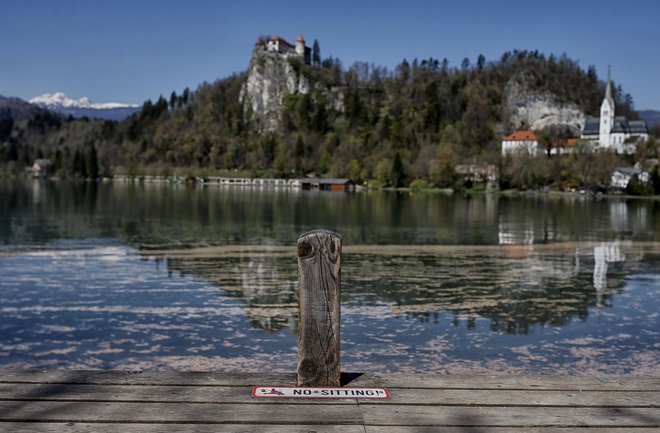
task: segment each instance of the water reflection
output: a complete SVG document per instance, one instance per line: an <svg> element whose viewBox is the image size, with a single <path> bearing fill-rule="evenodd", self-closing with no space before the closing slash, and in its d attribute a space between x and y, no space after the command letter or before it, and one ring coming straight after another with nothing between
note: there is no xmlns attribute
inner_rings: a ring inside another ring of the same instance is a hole
<svg viewBox="0 0 660 433"><path fill-rule="evenodd" d="M437 312L452 312L454 325L460 324L462 317L467 317L466 326L471 329L475 317L488 318L490 331L524 335L543 325L563 326L574 319L587 320L591 307L612 307L614 295L622 290L624 278L633 273L644 260L644 247L628 243L613 242L590 245L561 244L549 245L504 245L500 247L437 247L401 252L400 246L366 247L346 247L343 262L343 308L346 313L374 314L372 320L382 315L437 322ZM295 333L296 297L295 257L283 254L251 256L245 252L237 258L178 258L174 250L167 262L170 269L212 283L229 296L243 300L252 326L274 332L286 327ZM618 263L619 267L611 269L608 277L608 263ZM186 250L185 255L196 255Z"/></svg>
<svg viewBox="0 0 660 433"><path fill-rule="evenodd" d="M154 248L173 248L236 244L267 244L286 245L295 241L300 233L319 227L328 227L340 232L348 244L432 244L475 245L521 244L571 241L594 242L622 240L655 241L658 237L656 221L660 212L660 202L637 200L597 200L586 197L500 197L494 195L470 196L392 193L336 194L271 189L221 188L191 189L161 185L103 184L57 184L40 181L15 184L0 181L0 245L38 245L64 238L117 238L130 245Z"/></svg>
<svg viewBox="0 0 660 433"><path fill-rule="evenodd" d="M317 225L336 229L344 235L342 279L342 361L346 369L380 371L604 373L660 374L658 310L660 283L659 204L653 201L595 200L585 197L519 197L388 194L329 194L271 190L170 188L166 186L26 184L0 187L0 367L224 369L290 371L295 368L296 320L297 309L295 241L300 233Z"/></svg>

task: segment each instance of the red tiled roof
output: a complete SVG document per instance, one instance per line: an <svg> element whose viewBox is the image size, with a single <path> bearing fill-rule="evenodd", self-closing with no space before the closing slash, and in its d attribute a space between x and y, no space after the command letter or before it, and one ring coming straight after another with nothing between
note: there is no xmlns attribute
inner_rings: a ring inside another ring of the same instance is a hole
<svg viewBox="0 0 660 433"><path fill-rule="evenodd" d="M275 36L270 39L272 41L278 41L287 45L291 47L294 47L294 45L279 36Z"/></svg>
<svg viewBox="0 0 660 433"><path fill-rule="evenodd" d="M575 147L579 144L579 140L576 138L569 138L565 139L556 139L551 141L550 145L554 148L566 148Z"/></svg>
<svg viewBox="0 0 660 433"><path fill-rule="evenodd" d="M302 35L299 35L296 41L298 42L302 42L304 43L305 41Z"/></svg>
<svg viewBox="0 0 660 433"><path fill-rule="evenodd" d="M505 137L504 140L509 141L531 141L538 140L538 137L530 130L526 130L524 131L517 131Z"/></svg>

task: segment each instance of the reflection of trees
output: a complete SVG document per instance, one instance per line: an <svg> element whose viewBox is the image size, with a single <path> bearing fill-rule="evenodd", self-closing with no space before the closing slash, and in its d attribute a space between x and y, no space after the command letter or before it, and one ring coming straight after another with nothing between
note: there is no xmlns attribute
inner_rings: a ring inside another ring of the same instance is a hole
<svg viewBox="0 0 660 433"><path fill-rule="evenodd" d="M234 258L171 258L167 260L168 270L178 272L182 275L187 275L199 280L204 280L223 291L224 296L241 300L245 306L245 311L253 328L274 332L287 328L296 333L297 297L295 292L297 283L295 275L295 258L272 257L265 255L248 255Z"/></svg>
<svg viewBox="0 0 660 433"><path fill-rule="evenodd" d="M575 319L585 320L593 306L611 306L614 294L620 292L624 277L636 263L624 262L608 276L610 290L598 291L592 285L594 262L593 250L536 252L532 249L528 257L509 257L505 248L492 248L482 253L458 253L445 256L420 256L390 257L361 255L346 259L345 274L347 280L343 287L350 291L345 298L357 305L387 305L396 316L412 317L424 321L438 321L437 311L452 311L455 326L464 320L468 328L475 328L477 316L490 319L490 329L496 332L526 334L538 325L562 326ZM641 260L641 254L636 254L636 260Z"/></svg>
<svg viewBox="0 0 660 433"><path fill-rule="evenodd" d="M43 244L63 238L117 238L144 251L212 245L253 244L293 245L300 233L315 227L334 228L344 235L345 244L467 244L490 245L483 254L462 252L446 255L346 255L343 286L345 303L370 307L384 302L395 315L407 315L430 321L436 320L440 311L452 311L457 322L464 320L468 327L476 326L476 317L489 317L493 330L524 334L537 324L561 325L575 318L586 318L590 306L610 304L632 262L620 262L604 251L601 258L594 248L576 250L569 241L611 241L621 238L656 239L653 217L659 204L651 201L594 200L581 197L561 198L525 198L391 193L339 194L243 188L221 188L191 189L163 185L0 183L0 242L6 245ZM295 254L293 246L290 257L261 256L249 253L231 258L172 258L167 261L168 268L207 281L244 303L254 327L275 331L287 327L295 330ZM594 254L601 265L610 263L605 274L593 267ZM545 252L538 247L540 242L557 250ZM640 254L624 254L628 259L639 260Z"/></svg>
<svg viewBox="0 0 660 433"><path fill-rule="evenodd" d="M654 202L615 200L596 201L582 197L555 198L537 197L460 196L456 195L386 193L334 194L282 189L236 188L193 188L156 184L121 184L59 183L37 181L13 183L0 182L0 242L7 244L43 243L63 238L117 237L131 245L142 247L175 248L209 245L277 243L292 245L301 233L313 228L326 227L341 232L346 244L498 244L500 228L516 237L519 230L534 230L534 242L610 240L639 233L654 236L653 227Z"/></svg>

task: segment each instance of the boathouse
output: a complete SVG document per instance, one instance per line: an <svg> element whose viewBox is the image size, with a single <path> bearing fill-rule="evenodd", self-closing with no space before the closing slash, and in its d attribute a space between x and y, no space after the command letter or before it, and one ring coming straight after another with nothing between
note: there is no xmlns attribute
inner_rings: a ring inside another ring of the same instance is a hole
<svg viewBox="0 0 660 433"><path fill-rule="evenodd" d="M354 190L354 184L350 179L340 178L306 178L304 179L300 179L300 183L301 189L306 190L332 191L339 192L350 192Z"/></svg>

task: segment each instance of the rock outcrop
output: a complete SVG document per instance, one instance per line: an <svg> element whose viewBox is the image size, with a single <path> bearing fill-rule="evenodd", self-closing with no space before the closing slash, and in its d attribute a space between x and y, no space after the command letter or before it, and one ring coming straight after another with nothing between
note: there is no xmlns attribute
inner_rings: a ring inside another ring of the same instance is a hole
<svg viewBox="0 0 660 433"><path fill-rule="evenodd" d="M298 93L305 94L310 92L310 84L307 78L299 72L302 65L296 68L297 59L291 59L276 52L268 51L263 45L257 45L254 50L250 62L247 79L240 92L240 98L243 105L244 115L246 119L254 128L258 132L276 131L281 127L281 111L283 107L283 99L286 95Z"/></svg>
<svg viewBox="0 0 660 433"><path fill-rule="evenodd" d="M510 79L505 89L505 120L507 120L507 130L519 129L521 126L535 130L542 129L552 126L559 126L568 127L574 134L579 135L585 123L585 114L574 104L558 102L552 94L529 91L515 79Z"/></svg>

